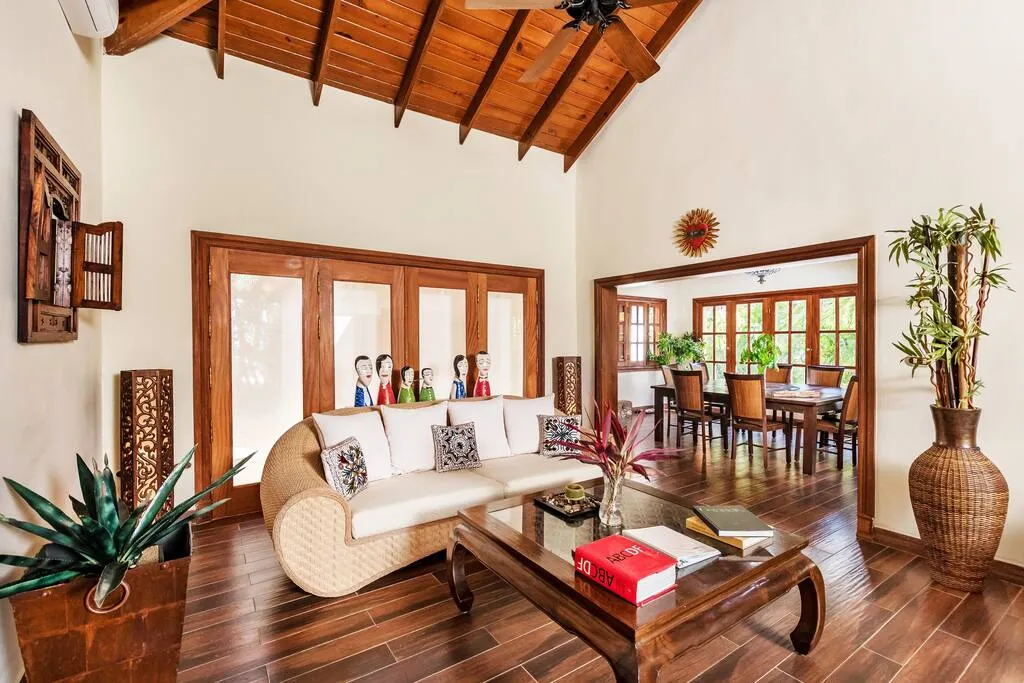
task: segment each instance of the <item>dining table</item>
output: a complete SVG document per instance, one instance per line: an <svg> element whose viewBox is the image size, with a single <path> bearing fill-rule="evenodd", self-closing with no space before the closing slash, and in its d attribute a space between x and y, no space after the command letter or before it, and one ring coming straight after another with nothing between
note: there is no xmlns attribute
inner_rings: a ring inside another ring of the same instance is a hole
<svg viewBox="0 0 1024 683"><path fill-rule="evenodd" d="M801 384L765 382L766 409L801 414L803 426L802 470L806 474L814 474L817 465L818 437L817 425L821 415L839 410L845 393L842 388ZM724 378L710 381L704 387L704 399L707 404L722 407L719 417L723 439L728 447L729 397L728 387ZM655 420L654 437L656 445L663 444L665 436L664 417L666 405L676 397L674 387L666 384L650 386L654 391L654 410ZM818 394L815 396L794 396L785 394L803 392ZM784 395L775 395L783 391Z"/></svg>

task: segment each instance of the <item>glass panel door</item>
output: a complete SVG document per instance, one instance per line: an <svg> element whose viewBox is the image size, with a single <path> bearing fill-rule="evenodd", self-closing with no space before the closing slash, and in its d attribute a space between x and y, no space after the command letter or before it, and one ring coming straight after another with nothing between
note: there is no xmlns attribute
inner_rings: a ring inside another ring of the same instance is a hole
<svg viewBox="0 0 1024 683"><path fill-rule="evenodd" d="M701 328L705 347L705 358L711 380L724 378L724 374L728 368L728 331L727 308L726 304L702 306L701 320L702 324Z"/></svg>
<svg viewBox="0 0 1024 683"><path fill-rule="evenodd" d="M764 305L762 301L755 301L735 303L735 323L736 327L735 340L735 346L736 372L745 373L757 372L757 366L743 363L739 360L744 352L749 349L751 342L764 332Z"/></svg>
<svg viewBox="0 0 1024 683"><path fill-rule="evenodd" d="M524 295L520 293L499 292L489 291L487 307L487 349L492 359L490 375L491 387L494 394L524 395Z"/></svg>

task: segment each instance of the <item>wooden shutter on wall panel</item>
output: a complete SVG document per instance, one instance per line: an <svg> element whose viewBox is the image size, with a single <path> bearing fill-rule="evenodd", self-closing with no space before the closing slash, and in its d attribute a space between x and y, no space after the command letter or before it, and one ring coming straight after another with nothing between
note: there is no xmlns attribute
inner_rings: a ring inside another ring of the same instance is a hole
<svg viewBox="0 0 1024 683"><path fill-rule="evenodd" d="M111 310L122 310L122 245L123 225L119 221L95 225L74 223L72 278L72 306L77 307Z"/></svg>

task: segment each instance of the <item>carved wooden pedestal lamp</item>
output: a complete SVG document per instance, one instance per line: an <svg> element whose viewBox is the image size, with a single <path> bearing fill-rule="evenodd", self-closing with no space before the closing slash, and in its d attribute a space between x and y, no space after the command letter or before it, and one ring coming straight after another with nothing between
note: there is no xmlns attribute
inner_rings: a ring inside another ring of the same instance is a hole
<svg viewBox="0 0 1024 683"><path fill-rule="evenodd" d="M169 474L174 465L173 430L173 384L172 371L168 369L122 371L120 375L120 410L121 498L130 509L150 500ZM173 505L173 494L167 500L163 511L169 511Z"/></svg>
<svg viewBox="0 0 1024 683"><path fill-rule="evenodd" d="M553 358L553 383L555 398L555 409L567 415L582 415L581 356L561 356Z"/></svg>

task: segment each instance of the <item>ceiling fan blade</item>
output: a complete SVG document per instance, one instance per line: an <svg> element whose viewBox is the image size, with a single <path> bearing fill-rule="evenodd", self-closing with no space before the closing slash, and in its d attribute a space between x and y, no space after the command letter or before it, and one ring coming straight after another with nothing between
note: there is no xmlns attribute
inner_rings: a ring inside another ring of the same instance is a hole
<svg viewBox="0 0 1024 683"><path fill-rule="evenodd" d="M519 79L519 83L534 83L551 67L553 63L569 44L576 33L576 28L566 27L555 35L530 66Z"/></svg>
<svg viewBox="0 0 1024 683"><path fill-rule="evenodd" d="M668 2L672 2L675 0L625 0L628 6L626 9L634 7L645 7L659 4L663 4Z"/></svg>
<svg viewBox="0 0 1024 683"><path fill-rule="evenodd" d="M464 5L465 9L473 10L494 9L548 9L557 7L561 0L465 0Z"/></svg>
<svg viewBox="0 0 1024 683"><path fill-rule="evenodd" d="M652 76L659 71L660 67L655 59L643 44L620 18L609 24L604 30L603 36L610 47L637 82L642 82Z"/></svg>

